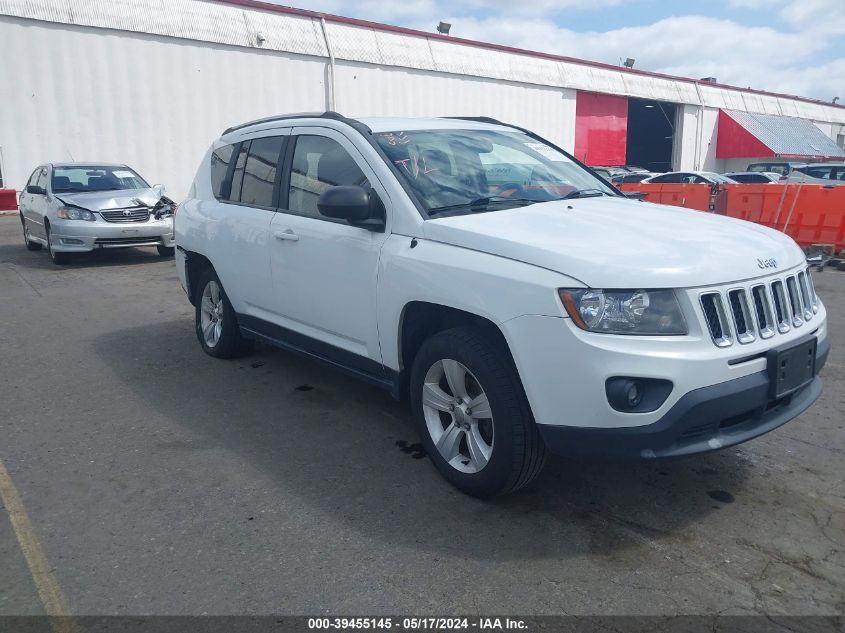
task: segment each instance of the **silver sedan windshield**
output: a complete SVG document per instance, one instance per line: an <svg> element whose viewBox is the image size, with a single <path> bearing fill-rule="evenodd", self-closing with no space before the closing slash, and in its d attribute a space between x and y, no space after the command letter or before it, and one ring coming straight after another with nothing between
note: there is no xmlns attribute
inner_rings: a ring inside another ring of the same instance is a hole
<svg viewBox="0 0 845 633"><path fill-rule="evenodd" d="M63 166L55 165L53 171L51 184L53 193L91 192L117 190L144 189L149 187L145 180L132 170L126 166L83 165Z"/></svg>

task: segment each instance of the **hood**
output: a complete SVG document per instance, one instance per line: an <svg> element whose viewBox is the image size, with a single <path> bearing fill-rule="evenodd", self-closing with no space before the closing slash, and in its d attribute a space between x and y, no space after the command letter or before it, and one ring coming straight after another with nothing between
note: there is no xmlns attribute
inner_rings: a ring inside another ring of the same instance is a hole
<svg viewBox="0 0 845 633"><path fill-rule="evenodd" d="M138 206L138 201L149 207L154 207L161 198L151 187L142 189L134 189L69 193L57 193L53 195L63 203L80 207L93 211L124 208Z"/></svg>
<svg viewBox="0 0 845 633"><path fill-rule="evenodd" d="M777 231L755 224L709 213L618 198L598 197L577 200L537 203L526 207L429 220L424 223L425 238L536 265L574 278L593 288L672 288L697 287L759 277L796 266L804 261L804 254L791 238Z"/></svg>

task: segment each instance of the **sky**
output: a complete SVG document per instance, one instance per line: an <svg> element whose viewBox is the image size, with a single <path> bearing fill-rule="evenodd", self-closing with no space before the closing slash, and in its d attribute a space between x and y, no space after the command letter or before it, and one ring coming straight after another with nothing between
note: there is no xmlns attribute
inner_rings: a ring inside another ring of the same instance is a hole
<svg viewBox="0 0 845 633"><path fill-rule="evenodd" d="M399 0L270 0L274 3L434 32L440 20L452 23L450 35L615 64L628 57L636 59L635 68L696 78L716 77L721 83L811 97L827 101L837 96L845 103L845 0Z"/></svg>

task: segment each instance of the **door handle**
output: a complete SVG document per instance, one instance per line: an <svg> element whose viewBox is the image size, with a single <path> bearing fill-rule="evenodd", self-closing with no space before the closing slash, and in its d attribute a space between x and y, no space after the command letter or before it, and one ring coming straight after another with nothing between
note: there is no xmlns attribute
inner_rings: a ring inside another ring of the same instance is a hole
<svg viewBox="0 0 845 633"><path fill-rule="evenodd" d="M274 232L274 237L279 240L295 241L299 241L299 236L290 229L288 228L278 232Z"/></svg>

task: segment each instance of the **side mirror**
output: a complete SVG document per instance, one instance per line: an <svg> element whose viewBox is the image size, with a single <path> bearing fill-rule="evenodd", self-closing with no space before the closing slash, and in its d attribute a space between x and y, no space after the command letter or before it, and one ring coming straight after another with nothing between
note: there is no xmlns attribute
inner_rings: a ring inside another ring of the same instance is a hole
<svg viewBox="0 0 845 633"><path fill-rule="evenodd" d="M154 184L152 188L160 198L164 196L166 192L164 185L160 184Z"/></svg>
<svg viewBox="0 0 845 633"><path fill-rule="evenodd" d="M353 225L377 231L383 231L385 226L383 206L375 193L366 191L358 186L334 186L323 192L318 198L317 207L321 214L327 217L344 220Z"/></svg>
<svg viewBox="0 0 845 633"><path fill-rule="evenodd" d="M30 194L39 195L46 195L46 190L42 187L35 185L28 185L26 188L26 192Z"/></svg>

